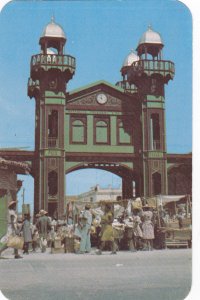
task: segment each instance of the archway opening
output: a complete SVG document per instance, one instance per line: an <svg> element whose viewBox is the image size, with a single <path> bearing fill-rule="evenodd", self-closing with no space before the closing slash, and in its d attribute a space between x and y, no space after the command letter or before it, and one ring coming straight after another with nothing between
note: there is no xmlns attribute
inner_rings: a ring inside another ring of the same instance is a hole
<svg viewBox="0 0 200 300"><path fill-rule="evenodd" d="M97 198L99 199L102 197L107 198L102 200L107 200L105 199L115 200L117 196L122 196L122 178L108 171L92 168L88 168L86 169L81 169L73 171L66 175L66 196L76 196L86 201L94 202Z"/></svg>
<svg viewBox="0 0 200 300"><path fill-rule="evenodd" d="M121 166L97 167L85 167L81 165L76 168L77 169L72 170L67 174L66 179L66 197L74 196L74 198L82 199L85 201L93 202L103 200L109 200L132 199L135 195L135 182L133 178L132 172L125 167Z"/></svg>

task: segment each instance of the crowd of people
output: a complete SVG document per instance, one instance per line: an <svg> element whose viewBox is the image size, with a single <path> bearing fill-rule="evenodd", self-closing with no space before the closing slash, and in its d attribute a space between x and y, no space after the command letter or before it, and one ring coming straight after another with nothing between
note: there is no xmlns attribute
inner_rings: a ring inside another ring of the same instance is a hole
<svg viewBox="0 0 200 300"><path fill-rule="evenodd" d="M42 253L45 252L47 247L53 247L55 239L59 237L63 244L66 237L71 237L78 243L78 247L75 247L75 253L79 254L90 253L92 247L96 247L95 254L101 255L103 250L111 250L111 254L115 254L122 249L128 250L134 252L139 250L146 251L152 250L155 246L155 241L157 240L159 247L163 248L164 235L160 234L157 237L158 217L157 211L147 204L142 206L133 205L128 215L125 209L122 215L116 218L114 214L114 206L110 203L104 203L102 210L100 215L96 213L94 209L88 204L80 211L78 217L75 222L71 224L67 219L60 220L48 216L48 212L42 209L35 215L34 222L31 222L30 214L24 214L21 222L17 220L16 205L16 201L12 201L8 206L8 225L6 235L1 239L0 258L2 258L2 254L9 246L9 241L10 237L23 237L23 254L29 254L29 251L36 252L39 248ZM167 214L164 210L160 217L161 227L166 222ZM14 259L23 258L18 252L18 246L14 247ZM179 222L180 229L182 225L183 213L179 213L177 217Z"/></svg>

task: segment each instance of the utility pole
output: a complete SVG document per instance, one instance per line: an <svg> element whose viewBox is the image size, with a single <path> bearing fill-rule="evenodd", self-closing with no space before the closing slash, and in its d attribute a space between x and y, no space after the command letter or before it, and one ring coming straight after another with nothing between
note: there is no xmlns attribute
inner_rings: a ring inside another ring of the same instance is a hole
<svg viewBox="0 0 200 300"><path fill-rule="evenodd" d="M22 193L22 203L24 206L25 194L25 188L23 188Z"/></svg>

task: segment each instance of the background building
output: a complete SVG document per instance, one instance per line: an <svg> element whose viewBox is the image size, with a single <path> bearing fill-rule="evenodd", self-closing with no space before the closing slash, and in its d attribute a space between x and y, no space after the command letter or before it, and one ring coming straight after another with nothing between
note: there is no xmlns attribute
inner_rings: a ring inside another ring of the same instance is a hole
<svg viewBox="0 0 200 300"><path fill-rule="evenodd" d="M97 186L90 187L92 188L88 191L75 196L66 196L66 202L75 201L85 202L89 202L94 203L103 200L109 201L113 201L117 200L122 199L122 189L121 187L117 188L113 188L110 184L109 186L104 188L99 185L95 185ZM135 194L135 192L133 188L133 197Z"/></svg>

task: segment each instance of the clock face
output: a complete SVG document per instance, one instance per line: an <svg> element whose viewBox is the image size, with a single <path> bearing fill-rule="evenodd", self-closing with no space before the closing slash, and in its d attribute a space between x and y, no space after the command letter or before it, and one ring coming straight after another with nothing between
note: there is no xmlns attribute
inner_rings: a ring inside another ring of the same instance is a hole
<svg viewBox="0 0 200 300"><path fill-rule="evenodd" d="M107 101L107 96L105 94L101 93L97 95L97 102L100 104L105 104Z"/></svg>

